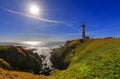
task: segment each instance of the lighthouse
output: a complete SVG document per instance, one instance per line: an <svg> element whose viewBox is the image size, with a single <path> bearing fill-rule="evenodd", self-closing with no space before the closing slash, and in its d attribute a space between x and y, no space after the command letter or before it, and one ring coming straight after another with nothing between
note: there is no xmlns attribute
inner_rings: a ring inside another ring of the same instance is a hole
<svg viewBox="0 0 120 79"><path fill-rule="evenodd" d="M86 38L85 31L85 23L83 22L81 26L81 29L82 39L85 39Z"/></svg>

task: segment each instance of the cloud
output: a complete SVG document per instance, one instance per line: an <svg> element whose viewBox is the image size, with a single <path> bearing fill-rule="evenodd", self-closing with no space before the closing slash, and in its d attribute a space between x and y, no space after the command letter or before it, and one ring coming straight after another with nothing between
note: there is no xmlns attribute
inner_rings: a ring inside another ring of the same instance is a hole
<svg viewBox="0 0 120 79"><path fill-rule="evenodd" d="M63 22L55 20L46 19L32 16L31 15L19 12L6 8L4 8L0 7L2 9L10 13L14 14L28 17L33 18L37 20L46 22L53 23L62 24L67 26L77 31L80 31L78 28L74 27L70 24Z"/></svg>

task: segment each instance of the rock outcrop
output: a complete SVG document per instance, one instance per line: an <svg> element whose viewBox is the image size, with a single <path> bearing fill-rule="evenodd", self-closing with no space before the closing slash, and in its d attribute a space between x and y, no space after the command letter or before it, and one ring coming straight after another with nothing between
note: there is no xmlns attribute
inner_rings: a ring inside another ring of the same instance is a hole
<svg viewBox="0 0 120 79"><path fill-rule="evenodd" d="M22 47L8 46L1 46L0 49L0 58L4 60L8 63L9 66L10 64L10 68L8 67L6 68L10 69L22 71L32 72L36 74L39 74L39 72L41 69L42 64L40 63L42 62L40 57L39 57L37 53L32 53L32 52L28 50L24 50Z"/></svg>
<svg viewBox="0 0 120 79"><path fill-rule="evenodd" d="M75 52L73 50L78 44L84 42L81 40L73 40L71 41L67 41L63 47L55 49L54 48L52 53L51 51L51 61L53 64L55 68L62 70L66 69L69 65L70 64L71 58L69 57L67 57L72 50L73 54L75 54Z"/></svg>

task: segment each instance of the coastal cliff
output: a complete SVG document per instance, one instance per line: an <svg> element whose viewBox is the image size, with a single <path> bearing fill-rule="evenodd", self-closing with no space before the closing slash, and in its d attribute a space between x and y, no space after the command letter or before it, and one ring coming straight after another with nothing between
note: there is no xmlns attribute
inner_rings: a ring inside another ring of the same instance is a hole
<svg viewBox="0 0 120 79"><path fill-rule="evenodd" d="M32 72L36 74L38 74L41 69L41 65L42 66L40 57L35 53L32 53L32 52L28 50L24 50L22 47L10 46L0 46L0 66L5 69L15 70L22 71Z"/></svg>
<svg viewBox="0 0 120 79"><path fill-rule="evenodd" d="M37 79L35 78L40 79L119 79L120 77L119 75L120 71L120 39L118 38L104 38L100 39L96 39L80 40L75 40L67 41L64 46L60 47L62 48L54 49L51 53L51 61L56 69L57 70L53 71L51 75L46 77L47 76L35 75L28 73L15 71L15 73L14 74L12 70L7 71L7 70L0 69L0 78L3 79L9 78L10 79ZM24 63L24 66L27 66L29 67L30 64L33 64L34 62L38 63L33 59L35 59L39 56L34 56L34 54L29 52L31 54L28 54L28 51L24 50L25 51L23 54L23 49L20 47L15 47L3 46L5 47L0 47L0 63L1 65L0 66L4 66L1 68L7 69L12 68L14 69L21 68L21 65L19 68L20 63L17 62L24 62L24 61L20 60L18 61L19 57L13 58L17 60L13 60L15 61L14 63L12 59L12 57L17 56L17 54L10 51L14 49L20 52L16 52L19 53L21 59L23 57L24 59L25 61L30 63L29 66L27 63L27 65ZM39 66L40 64L36 66L31 66L37 69L37 66ZM29 60L29 61L26 60L26 58L31 58L31 62L30 59ZM27 70L29 70L33 71L33 69L31 68ZM9 51L9 52L5 52L6 50L10 50ZM40 63L41 60L39 58L39 62ZM16 65L14 67L13 63ZM10 76L8 75L5 74L10 74ZM15 76L17 73L17 77ZM5 53L6 55L2 54ZM25 55L26 57L25 58L24 57ZM10 77L11 75L12 77L12 78ZM20 48L21 50L19 50ZM22 54L21 51L22 50ZM32 57L31 56L32 54ZM7 59L8 58L10 59ZM38 68L39 70L39 67ZM27 75L24 75L25 74Z"/></svg>
<svg viewBox="0 0 120 79"><path fill-rule="evenodd" d="M55 68L62 70L67 69L67 68L70 64L72 56L75 54L74 48L75 50L76 46L86 41L84 40L70 40L72 41L67 41L64 46L60 47L62 48L53 49L53 52L51 52L51 61L53 64ZM70 54L72 53L72 54L70 57L69 54Z"/></svg>
<svg viewBox="0 0 120 79"><path fill-rule="evenodd" d="M118 38L99 38L101 39L96 39L80 40L74 40L66 42L65 46L62 48L54 51L57 51L53 53L53 56L57 58L52 61L52 62L56 64L53 64L58 68L63 69L67 69L65 70L59 70L54 73L53 72L53 77L55 77L55 79L119 79L120 77L119 75L120 71L120 39ZM65 67L65 68L62 67L66 66ZM66 65L67 62L67 67ZM61 63L63 64L60 64Z"/></svg>

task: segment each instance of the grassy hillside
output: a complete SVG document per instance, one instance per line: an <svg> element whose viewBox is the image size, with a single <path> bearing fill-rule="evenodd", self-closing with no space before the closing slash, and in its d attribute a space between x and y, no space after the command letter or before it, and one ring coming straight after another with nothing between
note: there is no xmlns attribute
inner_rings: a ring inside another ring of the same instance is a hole
<svg viewBox="0 0 120 79"><path fill-rule="evenodd" d="M69 52L66 56L64 60L64 62L68 62L66 61L71 60L70 66L69 66L67 70L60 71L57 73L53 74L54 78L57 79L120 79L120 74L119 76L120 72L120 39L96 39L94 40L88 40L84 43L78 42L75 48ZM70 45L74 42L76 41L72 41L69 45Z"/></svg>
<svg viewBox="0 0 120 79"><path fill-rule="evenodd" d="M0 68L0 79L49 79L47 77L43 76L35 75L31 73L20 72L12 71L4 70Z"/></svg>
<svg viewBox="0 0 120 79"><path fill-rule="evenodd" d="M83 42L77 40L71 41L70 42L65 45L67 45L64 50L65 52L67 48L68 47L75 46L71 49L69 49L65 55L64 53L64 57L63 62L69 62L70 60L70 64L69 67L65 70L59 71L61 70L55 71L53 72L51 76L45 77L47 76L41 76L35 75L28 73L21 72L9 71L1 69L0 70L0 79L120 79L120 45L120 39L90 39L92 40L87 40Z"/></svg>

